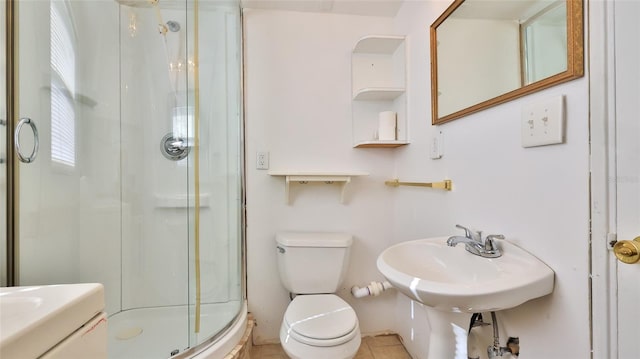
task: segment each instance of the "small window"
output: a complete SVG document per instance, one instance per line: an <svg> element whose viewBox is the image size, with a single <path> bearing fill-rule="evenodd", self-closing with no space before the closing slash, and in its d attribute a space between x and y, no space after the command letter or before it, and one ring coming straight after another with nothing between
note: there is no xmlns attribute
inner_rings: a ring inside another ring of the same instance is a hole
<svg viewBox="0 0 640 359"><path fill-rule="evenodd" d="M75 114L75 54L72 18L67 3L63 1L51 1L50 6L51 13L50 17L51 77L51 161L75 168L76 159L75 128L76 119Z"/></svg>

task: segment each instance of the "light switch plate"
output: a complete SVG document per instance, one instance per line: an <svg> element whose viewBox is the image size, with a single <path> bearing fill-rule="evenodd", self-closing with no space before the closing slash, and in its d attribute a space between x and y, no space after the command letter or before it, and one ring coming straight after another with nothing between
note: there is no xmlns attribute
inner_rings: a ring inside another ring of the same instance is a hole
<svg viewBox="0 0 640 359"><path fill-rule="evenodd" d="M431 137L430 148L430 158L436 160L434 159L439 159L443 157L444 147L444 137L442 131L438 131Z"/></svg>
<svg viewBox="0 0 640 359"><path fill-rule="evenodd" d="M560 95L554 97L534 102L523 107L521 119L521 133L522 147L531 147L555 144L559 144L564 142L564 120L565 116L564 103L564 96Z"/></svg>

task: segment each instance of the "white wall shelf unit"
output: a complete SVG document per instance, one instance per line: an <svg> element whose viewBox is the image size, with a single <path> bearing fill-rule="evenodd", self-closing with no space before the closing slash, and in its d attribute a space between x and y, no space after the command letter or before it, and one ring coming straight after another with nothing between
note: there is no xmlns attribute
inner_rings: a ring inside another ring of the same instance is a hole
<svg viewBox="0 0 640 359"><path fill-rule="evenodd" d="M370 35L362 38L357 42L352 52L352 109L353 139L355 148L391 148L408 144L406 93L406 42L404 36L381 35ZM396 140L378 140L378 114L384 111L393 111L397 113Z"/></svg>
<svg viewBox="0 0 640 359"><path fill-rule="evenodd" d="M353 101L390 101L394 100L405 93L405 88L364 88L359 90L354 96Z"/></svg>
<svg viewBox="0 0 640 359"><path fill-rule="evenodd" d="M328 184L337 183L341 185L341 190L340 203L344 203L346 188L351 181L352 177L369 175L367 173L358 171L344 172L337 172L333 171L321 172L295 171L268 171L269 175L274 176L280 176L285 178L285 200L287 204L291 204L290 187L291 183L307 184L311 182L320 182Z"/></svg>

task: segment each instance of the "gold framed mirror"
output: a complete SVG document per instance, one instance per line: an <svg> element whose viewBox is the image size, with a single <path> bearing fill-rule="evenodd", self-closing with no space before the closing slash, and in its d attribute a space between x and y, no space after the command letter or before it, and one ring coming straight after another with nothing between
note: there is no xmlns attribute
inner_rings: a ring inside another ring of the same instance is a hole
<svg viewBox="0 0 640 359"><path fill-rule="evenodd" d="M436 125L448 122L470 114L546 88L584 76L584 55L583 0L456 0L430 27L432 124Z"/></svg>

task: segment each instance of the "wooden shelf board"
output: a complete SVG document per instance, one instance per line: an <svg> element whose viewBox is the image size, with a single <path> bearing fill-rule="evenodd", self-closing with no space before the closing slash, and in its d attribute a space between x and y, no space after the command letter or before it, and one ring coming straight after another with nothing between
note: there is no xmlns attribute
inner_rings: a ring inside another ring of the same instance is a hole
<svg viewBox="0 0 640 359"><path fill-rule="evenodd" d="M336 182L341 183L341 188L340 203L344 203L346 188L351 181L351 177L360 176L367 176L369 173L358 171L343 172L337 171L326 171L322 172L308 171L284 170L280 171L269 171L268 174L272 176L281 176L285 177L285 200L287 204L291 204L290 188L290 184L297 182L303 184L310 182L323 182L329 184L335 183Z"/></svg>
<svg viewBox="0 0 640 359"><path fill-rule="evenodd" d="M406 145L410 144L409 143L405 141L364 141L366 142L361 142L354 145L354 148L394 148Z"/></svg>

